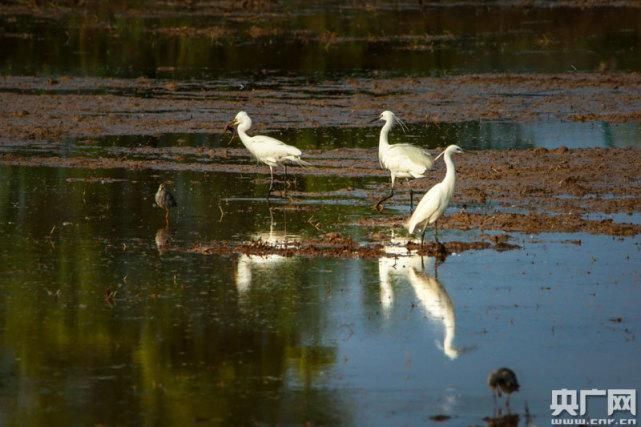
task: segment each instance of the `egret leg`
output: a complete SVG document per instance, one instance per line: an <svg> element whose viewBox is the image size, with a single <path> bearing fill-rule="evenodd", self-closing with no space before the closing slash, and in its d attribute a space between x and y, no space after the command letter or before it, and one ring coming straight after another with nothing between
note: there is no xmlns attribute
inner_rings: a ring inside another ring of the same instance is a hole
<svg viewBox="0 0 641 427"><path fill-rule="evenodd" d="M438 232L437 221L435 221L434 226L434 234L436 244L441 242L438 240Z"/></svg>
<svg viewBox="0 0 641 427"><path fill-rule="evenodd" d="M413 190L410 186L410 213L414 212L413 211Z"/></svg>
<svg viewBox="0 0 641 427"><path fill-rule="evenodd" d="M376 209L380 212L382 211L384 207L383 203L394 196L394 182L392 181L391 187L391 191L389 195L384 197L378 201L376 205Z"/></svg>
<svg viewBox="0 0 641 427"><path fill-rule="evenodd" d="M287 190L289 188L290 184L288 180L288 177L287 166L285 163L284 167L285 171L285 190Z"/></svg>
<svg viewBox="0 0 641 427"><path fill-rule="evenodd" d="M273 170L272 166L269 166L270 170L270 184L268 192L267 198L268 200L271 196L271 195L273 188Z"/></svg>
<svg viewBox="0 0 641 427"><path fill-rule="evenodd" d="M423 231L421 235L421 248L423 247L424 243L424 239L427 228L428 227L424 227Z"/></svg>
<svg viewBox="0 0 641 427"><path fill-rule="evenodd" d="M438 270L439 258L437 257L435 257L434 266L434 277L437 278L438 278Z"/></svg>

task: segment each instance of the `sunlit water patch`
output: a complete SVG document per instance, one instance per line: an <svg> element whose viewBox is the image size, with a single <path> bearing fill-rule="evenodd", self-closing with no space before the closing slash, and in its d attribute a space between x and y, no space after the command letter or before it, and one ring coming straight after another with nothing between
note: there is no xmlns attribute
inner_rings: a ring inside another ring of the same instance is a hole
<svg viewBox="0 0 641 427"><path fill-rule="evenodd" d="M505 252L469 251L440 262L404 250L407 237L403 229L383 230L384 255L379 259L346 259L267 255L204 255L161 247L167 232L172 246L187 249L204 242L229 240L260 241L283 246L338 231L365 242L370 231L352 224L359 218L377 215L369 206L327 203L304 207L279 199L270 206L256 194L264 189L251 176L141 171L3 167L0 191L0 263L3 267L0 301L0 399L2 424L26 423L137 424L164 422L183 424L202 422L226 424L315 422L319 424L398 425L445 414L461 424L478 424L493 413L492 397L485 383L488 371L507 364L517 372L523 388L512 400L512 409L524 419L525 401L540 424L548 421L551 388L632 387L630 372L639 372L639 312L636 305L641 295L641 239L579 234L512 236L523 249ZM153 195L160 181L169 181L179 203L165 228L162 211L153 206ZM313 187L330 193L346 183L316 178ZM446 230L440 235L444 241L474 237L477 232Z"/></svg>

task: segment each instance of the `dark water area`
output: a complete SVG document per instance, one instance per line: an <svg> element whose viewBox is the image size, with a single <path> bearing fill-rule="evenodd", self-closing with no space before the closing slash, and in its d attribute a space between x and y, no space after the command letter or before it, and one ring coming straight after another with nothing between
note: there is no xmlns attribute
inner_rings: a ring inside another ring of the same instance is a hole
<svg viewBox="0 0 641 427"><path fill-rule="evenodd" d="M289 210L283 201L268 207L254 178L229 174L165 173L136 171L6 167L0 170L2 178L0 209L2 293L0 300L0 423L4 425L133 424L194 424L223 425L292 423L364 425L423 424L436 415L451 415L453 424L478 424L493 413L492 397L484 382L488 371L502 364L516 369L523 387L511 404L525 426L525 402L538 426L548 423L550 389L562 387L631 387L639 381L630 373L639 372L639 313L635 306L641 295L641 240L580 234L515 235L524 249L510 252L476 251L450 256L435 269L434 259L410 254L402 246L407 239L403 230L382 230L388 237L387 250L399 258L345 259L242 255L206 256L175 250L214 240L241 239L280 242L311 238L319 233L308 220L311 215L326 231L339 230L361 240L369 231L349 224L372 211L357 204L339 204L325 199L312 211ZM153 206L152 196L160 180L171 180L179 204L166 231L161 210ZM347 183L314 177L315 186L299 183L306 191L338 189ZM471 239L476 232L444 231L443 239ZM165 250L157 244L167 237L171 243Z"/></svg>
<svg viewBox="0 0 641 427"><path fill-rule="evenodd" d="M488 150L519 149L539 147L550 149L562 147L574 148L611 147L621 148L638 146L641 142L641 125L637 123L588 122L584 123L560 122L525 123L503 122L478 122L428 124L408 124L406 132L397 127L390 135L390 143L410 143L434 150L455 144L470 150ZM8 141L0 144L0 151L11 152L25 151L60 153L91 153L101 155L117 152L119 148L135 148L148 147L152 148L211 147L241 147L237 137L231 142L231 134L178 133L157 135L118 135L93 138L71 139L61 144L41 144L19 143L13 144ZM329 127L273 130L260 133L278 138L302 149L377 148L380 127Z"/></svg>
<svg viewBox="0 0 641 427"><path fill-rule="evenodd" d="M473 122L426 124L409 124L405 132L399 128L390 133L390 143L411 143L431 149L442 148L454 143L471 150L504 149L519 149L539 147L550 149L562 147L574 148L609 147L635 147L641 143L641 125L637 123L627 123L621 124L605 122L558 122L552 121L539 123L489 122ZM324 127L318 128L274 130L266 133L303 149L372 148L378 147L380 127ZM147 136L133 135L101 137L90 144L105 147L228 147L232 134L219 135L197 134L164 134L160 136ZM236 138L235 144L240 144Z"/></svg>
<svg viewBox="0 0 641 427"><path fill-rule="evenodd" d="M208 3L162 8L151 2L131 3L128 9L120 2L83 9L42 8L18 15L0 14L0 74L57 75L191 79L232 78L237 77L268 80L276 75L302 75L320 78L348 76L412 75L423 76L492 72L524 72L549 73L604 70L641 71L641 9L621 7L529 7L435 4L420 7L415 3L374 4L367 6L329 2L314 4L294 2L265 9L222 8Z"/></svg>

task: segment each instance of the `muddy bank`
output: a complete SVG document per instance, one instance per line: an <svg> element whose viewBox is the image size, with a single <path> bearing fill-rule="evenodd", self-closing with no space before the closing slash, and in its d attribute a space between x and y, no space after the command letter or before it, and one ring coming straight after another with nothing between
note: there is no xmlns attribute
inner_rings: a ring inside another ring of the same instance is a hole
<svg viewBox="0 0 641 427"><path fill-rule="evenodd" d="M641 226L636 218L641 210L641 149L559 149L553 150L537 149L471 152L456 157L458 180L453 205L460 213L443 218L442 225L447 228L497 230L531 233L550 232L583 232L627 236L641 233ZM338 149L329 151L307 150L305 158L313 165L305 168L295 167L288 168L293 182L284 193L282 178L278 181L280 201L303 205L321 200L330 204L334 198L351 199L352 203L373 205L388 192L389 176L378 164L376 149ZM94 158L78 154L42 156L24 155L11 152L0 154L0 165L61 167L95 169L144 169L170 171L183 171L268 175L269 169L250 160L243 149L173 147L168 149L137 148L128 155L126 149L117 148L111 156ZM375 213L358 221L360 226L376 226L399 225L404 218L394 216L392 208L406 207L409 203L408 184L401 183L394 198L389 201L383 214ZM307 191L305 176L352 178L352 185L321 191ZM444 164L439 161L427 177L409 183L416 192L426 191L444 176ZM606 217L610 214L623 214L623 219L616 222ZM626 215L630 216L630 224L626 224ZM267 184L258 179L258 186Z"/></svg>
<svg viewBox="0 0 641 427"><path fill-rule="evenodd" d="M500 230L506 232L519 232L533 234L544 232L572 233L581 232L619 236L633 236L641 233L641 225L622 223L617 223L610 219L598 220L587 220L576 214L549 215L532 213L528 214L502 213L480 214L460 212L449 216L444 216L439 221L439 228L465 230ZM407 217L394 216L363 220L357 223L366 226L387 227L391 226L400 227L405 223ZM432 231L427 232L431 235Z"/></svg>
<svg viewBox="0 0 641 427"><path fill-rule="evenodd" d="M263 257L274 255L288 257L295 256L341 258L375 258L388 257L393 258L405 255L387 253L383 245L376 242L365 244L356 242L350 238L335 233L331 233L322 239L309 241L275 244L261 241L245 242L233 242L219 241L196 245L191 248L174 247L167 245L162 251L169 250L207 255L245 255ZM443 261L450 254L464 252L470 250L480 250L493 248L498 251L514 249L519 247L502 242L493 245L488 242L467 242L453 241L440 244L433 242L426 242L422 245L409 241L406 246L407 252L405 256L420 255L436 257Z"/></svg>
<svg viewBox="0 0 641 427"><path fill-rule="evenodd" d="M475 120L505 120L524 122L547 120L628 122L641 120L641 74L633 73L622 74L576 73L531 75L511 74L485 74L440 78L354 78L332 81L304 82L288 78L275 78L269 86L242 80L208 81L197 82L142 79L132 79L0 77L0 133L5 138L24 140L59 141L69 137L80 138L110 135L156 135L166 133L222 133L225 124L240 110L246 110L253 116L256 131L280 128L305 128L325 126L364 126L384 109L391 109L408 122L421 123L457 122Z"/></svg>

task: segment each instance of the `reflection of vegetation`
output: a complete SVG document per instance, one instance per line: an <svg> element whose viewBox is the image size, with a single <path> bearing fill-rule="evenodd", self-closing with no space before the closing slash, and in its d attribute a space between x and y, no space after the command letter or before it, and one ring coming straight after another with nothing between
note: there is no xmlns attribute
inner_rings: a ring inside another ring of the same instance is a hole
<svg viewBox="0 0 641 427"><path fill-rule="evenodd" d="M288 358L295 372L305 385L308 390L313 384L315 379L321 373L323 369L329 366L335 362L335 349L331 347L315 346L307 347L296 347L288 349Z"/></svg>
<svg viewBox="0 0 641 427"><path fill-rule="evenodd" d="M157 178L133 172L110 171L110 176L124 179L103 183L93 179L99 172L84 170L5 168L0 169L0 223L4 238L0 244L0 261L4 267L0 303L0 382L3 396L1 422L8 424L162 424L183 425L204 422L217 425L274 424L280 422L333 424L347 416L335 395L318 388L319 373L334 363L334 348L305 343L321 338L324 312L305 305L316 288L306 285L316 280L302 265L295 265L275 277L265 274L254 274L254 288L240 307L231 279L230 258L158 257L153 240L162 216L150 203ZM195 187L189 181L204 177L184 174L174 180L185 209L181 222L220 229L216 218L207 226L212 195L231 185L223 175ZM261 227L260 214L254 218L230 214L221 233ZM113 307L105 302L105 293L118 290ZM304 396L305 406L290 406L286 403L300 400ZM302 325L318 334L308 338ZM176 239L185 239L178 228Z"/></svg>
<svg viewBox="0 0 641 427"><path fill-rule="evenodd" d="M443 147L453 144L458 144L465 148L478 149L498 149L531 147L537 142L525 135L527 126L517 123L483 122L472 122L433 124L409 124L409 130L406 134L400 130L394 130L390 137L391 143L408 142L432 149ZM280 138L293 144L302 149L329 149L343 147L375 148L378 144L378 134L380 127L376 127L299 129L293 130L286 130L279 134ZM373 160L377 161L376 152L372 151Z"/></svg>
<svg viewBox="0 0 641 427"><path fill-rule="evenodd" d="M275 2L270 7L252 6L239 7L238 2L193 3L144 1L124 2L89 2L79 9L74 2L54 2L58 7L31 5L38 12L2 22L7 36L0 37L3 72L67 73L111 76L188 77L214 76L270 70L292 70L321 75L338 71L379 70L426 75L446 71L566 71L573 68L595 71L604 60L623 70L641 70L641 55L634 55L641 47L637 15L625 8L587 9L579 13L571 8L433 7L418 11L412 8L363 10L356 6L338 9L331 5L319 8L298 2ZM33 18L52 10L52 19ZM570 25L557 26L559 21Z"/></svg>

